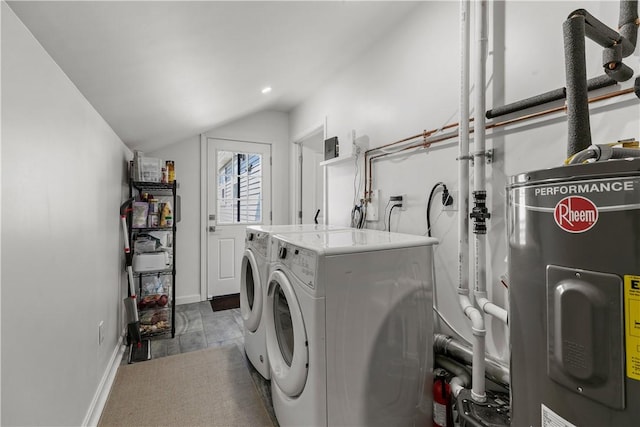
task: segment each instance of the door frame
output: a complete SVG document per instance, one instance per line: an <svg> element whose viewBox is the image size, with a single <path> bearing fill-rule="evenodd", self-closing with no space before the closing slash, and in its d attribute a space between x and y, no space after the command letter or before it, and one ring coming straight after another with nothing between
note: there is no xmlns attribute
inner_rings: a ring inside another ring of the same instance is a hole
<svg viewBox="0 0 640 427"><path fill-rule="evenodd" d="M273 151L273 145L269 142L255 141L218 137L206 134L200 134L200 235L200 301L208 301L208 267L209 243L208 239L209 235L208 230L209 223L208 216L209 179L208 150L209 145L207 140L212 139L257 144L263 144L271 146L271 154ZM269 189L271 210L273 212L273 207L271 204L273 200L273 172L270 172L271 176ZM271 223L271 218L267 221Z"/></svg>
<svg viewBox="0 0 640 427"><path fill-rule="evenodd" d="M294 172L294 178L290 196L292 201L291 206L291 216L294 224L302 224L302 219L300 215L302 211L302 164L303 160L302 155L302 145L303 141L316 134L322 132L322 136L323 140L327 138L327 120L326 116L323 122L308 129L292 139L293 148L292 165ZM327 183L328 179L326 167L323 167L323 193L322 197L323 201L323 224L328 224L327 211L328 213L328 189Z"/></svg>

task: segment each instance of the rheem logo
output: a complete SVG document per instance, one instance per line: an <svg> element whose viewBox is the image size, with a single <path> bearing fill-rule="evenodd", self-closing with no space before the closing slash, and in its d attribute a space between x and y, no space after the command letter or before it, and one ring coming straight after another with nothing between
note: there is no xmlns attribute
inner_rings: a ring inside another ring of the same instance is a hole
<svg viewBox="0 0 640 427"><path fill-rule="evenodd" d="M554 218L557 225L564 230L571 233L581 233L589 230L594 226L598 219L598 212L597 208L593 202L585 197L577 196L569 196L559 201L555 207L554 212Z"/></svg>

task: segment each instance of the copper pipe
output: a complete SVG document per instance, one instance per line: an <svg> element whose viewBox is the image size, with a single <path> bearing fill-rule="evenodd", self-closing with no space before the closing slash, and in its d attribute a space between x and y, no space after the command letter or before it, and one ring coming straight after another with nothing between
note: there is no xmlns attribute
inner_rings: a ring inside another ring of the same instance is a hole
<svg viewBox="0 0 640 427"><path fill-rule="evenodd" d="M371 188L372 180L371 172L372 170L372 164L373 160L379 159L379 158L403 152L408 150L420 148L430 148L431 144L439 142L453 138L458 136L457 131L455 134L442 136L432 140L424 141L418 144L411 145L400 149L392 153L383 153L373 156L369 157L369 186ZM371 190L369 187L369 192ZM470 131L473 132L473 130Z"/></svg>
<svg viewBox="0 0 640 427"><path fill-rule="evenodd" d="M365 200L371 194L372 178L372 160L411 149L421 148L426 148L432 144L445 141L454 138L458 136L458 132L454 133L436 138L436 139L405 147L393 153L383 153L369 158L369 172L368 186L365 182ZM556 107L507 120L486 125L485 129L492 129L509 125L523 121L545 116L547 115L566 110L566 105ZM426 134L431 135L437 131L456 127L460 123L452 123L442 127L442 128L423 133L372 149L365 151L365 178L367 171L367 153L383 148L422 137ZM634 93L634 87L621 90L590 98L587 103L592 103L621 96L627 94ZM473 133L473 128L471 128L469 133ZM474 120L471 117L470 121Z"/></svg>
<svg viewBox="0 0 640 427"><path fill-rule="evenodd" d="M425 130L421 133L390 143L377 147L366 150L364 155L365 163L365 169L364 174L366 178L367 175L367 158L369 153L405 142L407 142L421 137L425 140L432 135L437 132L459 126L459 123L455 122L456 123L451 123L438 128L427 131ZM371 188L371 162L369 162L369 186L365 185L365 199L368 200L370 196ZM471 123L474 119L472 116L469 120ZM404 149L396 151L398 152L404 151Z"/></svg>
<svg viewBox="0 0 640 427"><path fill-rule="evenodd" d="M390 143L378 147L372 148L370 149L365 151L365 154L374 151L382 149L391 146L396 145L400 143L409 141L422 137L426 131L421 132L423 133L418 134Z"/></svg>
<svg viewBox="0 0 640 427"><path fill-rule="evenodd" d="M387 144L378 147L372 148L366 151L365 154L374 151L382 149L391 146L395 145L415 139L423 137L428 137L437 132L459 126L459 123L455 122L456 123L451 123L444 126L440 128L433 129L428 131L424 130L422 133L418 134ZM471 123L475 118L470 118Z"/></svg>

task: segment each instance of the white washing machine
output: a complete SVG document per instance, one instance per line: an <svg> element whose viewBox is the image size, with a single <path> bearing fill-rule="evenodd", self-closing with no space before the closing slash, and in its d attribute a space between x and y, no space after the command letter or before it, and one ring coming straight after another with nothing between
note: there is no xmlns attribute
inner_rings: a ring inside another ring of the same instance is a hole
<svg viewBox="0 0 640 427"><path fill-rule="evenodd" d="M246 355L258 372L266 379L270 379L270 374L268 358L266 350L266 334L263 320L264 315L263 302L266 297L266 288L264 284L268 278L270 258L270 238L273 233L289 233L322 232L326 230L337 230L347 228L338 226L314 224L298 224L299 225L249 226L246 231L245 248L241 269L240 304L244 327L244 342Z"/></svg>
<svg viewBox="0 0 640 427"><path fill-rule="evenodd" d="M433 270L433 247L438 241L432 238L371 230L351 230L271 236L272 265L265 300L267 347L271 368L272 399L276 415L281 426L407 426L431 424L432 354L433 320L432 310Z"/></svg>

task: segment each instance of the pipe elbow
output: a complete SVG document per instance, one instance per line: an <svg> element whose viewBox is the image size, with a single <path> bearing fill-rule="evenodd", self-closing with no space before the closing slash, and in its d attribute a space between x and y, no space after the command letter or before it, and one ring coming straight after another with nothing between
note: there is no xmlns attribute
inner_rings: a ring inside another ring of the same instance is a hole
<svg viewBox="0 0 640 427"><path fill-rule="evenodd" d="M455 377L451 379L450 384L451 391L453 395L453 396L457 398L461 391L466 388L464 384L464 380L459 377Z"/></svg>
<svg viewBox="0 0 640 427"><path fill-rule="evenodd" d="M471 385L471 378L465 368L456 362L446 357L440 356L435 356L435 364L454 374L456 376L450 381L450 385L453 395L457 397L461 390L467 388Z"/></svg>
<svg viewBox="0 0 640 427"><path fill-rule="evenodd" d="M473 334L477 336L485 336L486 332L484 318L480 311L472 307L471 309L467 310L466 315L471 321Z"/></svg>
<svg viewBox="0 0 640 427"><path fill-rule="evenodd" d="M459 302L465 316L471 321L472 331L474 335L479 336L484 336L486 333L483 314L476 308L472 304L467 295L462 294L461 295L459 291Z"/></svg>
<svg viewBox="0 0 640 427"><path fill-rule="evenodd" d="M503 308L493 303L486 298L477 298L477 303L481 310L482 311L500 320L504 323L508 325L508 312Z"/></svg>
<svg viewBox="0 0 640 427"><path fill-rule="evenodd" d="M568 15L567 20L571 20L569 19L580 17L585 18L588 12L584 9L577 9L573 11Z"/></svg>
<svg viewBox="0 0 640 427"><path fill-rule="evenodd" d="M621 62L617 63L610 63L614 67L612 68L605 63L604 72L611 78L617 82L623 82L628 80L632 78L634 73L633 69Z"/></svg>

